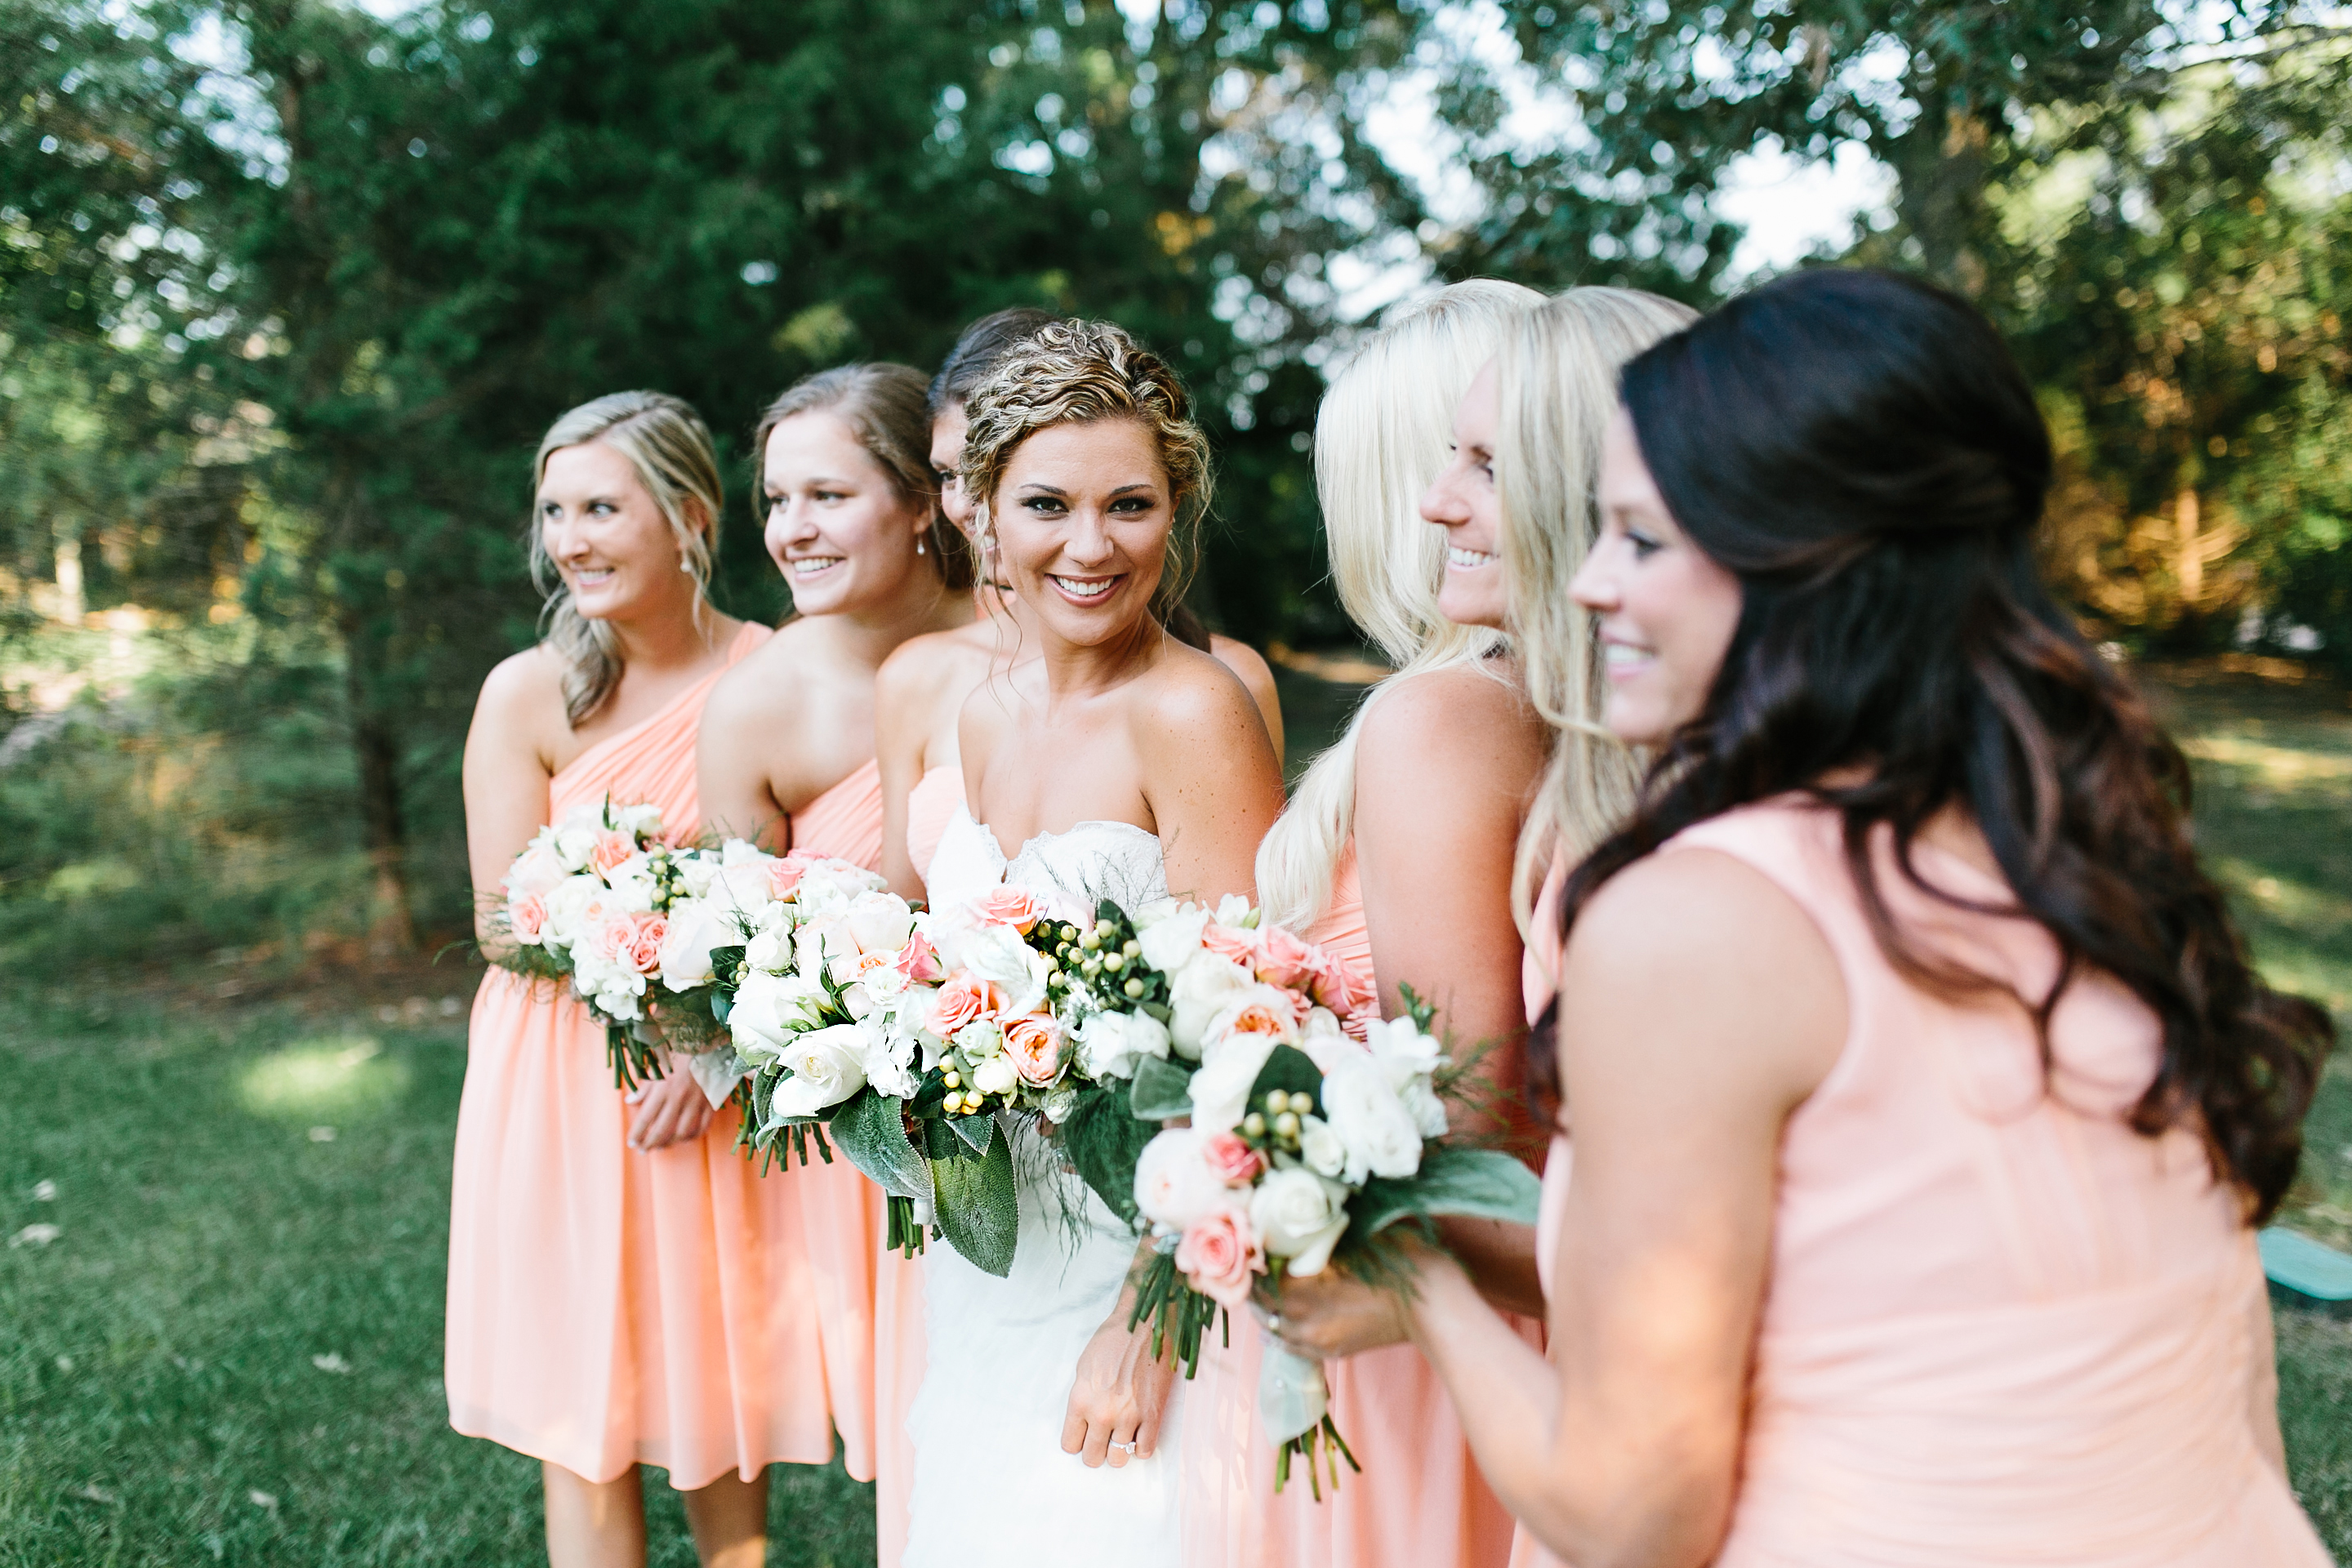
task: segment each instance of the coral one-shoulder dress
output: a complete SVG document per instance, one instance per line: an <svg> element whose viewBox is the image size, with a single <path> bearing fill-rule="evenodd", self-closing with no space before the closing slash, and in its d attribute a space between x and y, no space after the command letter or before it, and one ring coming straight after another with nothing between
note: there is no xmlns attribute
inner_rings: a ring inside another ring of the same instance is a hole
<svg viewBox="0 0 2352 1568"><path fill-rule="evenodd" d="M2270 1310L2252 1230L2189 1131L2143 1137L2124 1120L2156 1071L2161 1027L2141 1003L2105 977L2078 979L2052 1018L2050 1079L2022 1010L1948 1003L1906 982L1880 951L1844 864L1839 819L1817 806L1783 800L1738 810L1684 831L1660 852L1720 851L1764 873L1813 919L1834 953L1846 984L1851 1027L1841 1058L1783 1130L1768 1289L1755 1354L1738 1495L1717 1568L1960 1568L2022 1564L2093 1568L2326 1568L2326 1552L2256 1439L2274 1400ZM2057 944L2038 924L1952 909L1909 887L1882 844L1879 884L1912 939L2039 997L2057 972ZM1915 851L1920 871L1946 891L1983 904L2012 901L2001 882L1959 858L1924 845ZM1555 1237L1570 1179L1564 1148L1547 1165L1545 1246ZM1528 1542L1522 1561L1551 1561Z"/></svg>
<svg viewBox="0 0 2352 1568"><path fill-rule="evenodd" d="M1208 1335L1181 1436L1184 1463L1181 1486L1186 1568L1502 1568L1512 1550L1513 1522L1476 1468L1444 1384L1416 1348L1400 1344L1325 1364L1332 1416L1362 1467L1317 1501L1300 1468L1278 1494L1274 1488L1275 1453L1255 1409L1264 1331L1249 1314L1235 1314L1229 1346ZM1339 863L1329 906L1308 935L1351 968L1367 993L1378 994L1352 844Z"/></svg>
<svg viewBox="0 0 2352 1568"><path fill-rule="evenodd" d="M676 1488L696 1489L731 1471L749 1480L772 1461L828 1462L835 1419L805 1224L791 1180L762 1177L734 1146L740 1116L723 1108L702 1138L646 1153L626 1148L630 1110L612 1080L602 1026L571 996L494 969L483 981L470 1019L468 1060L456 1136L445 1375L453 1426L602 1482L641 1462L666 1467ZM551 782L552 814L601 799L658 805L669 833L688 839L699 826L695 773L697 727L716 673L654 716L591 747ZM730 665L765 639L767 627L746 626L730 651Z"/></svg>
<svg viewBox="0 0 2352 1568"><path fill-rule="evenodd" d="M903 1548L912 1459L903 1416L923 1367L923 1300L920 1259L908 1260L882 1247L887 1232L886 1194L837 1154L833 1163L795 1168L774 1178L793 1186L811 1238L828 1370L851 1475L877 1480L877 1557L880 1568L894 1568ZM831 857L877 869L880 863L884 804L877 764L869 761L789 818L793 853Z"/></svg>

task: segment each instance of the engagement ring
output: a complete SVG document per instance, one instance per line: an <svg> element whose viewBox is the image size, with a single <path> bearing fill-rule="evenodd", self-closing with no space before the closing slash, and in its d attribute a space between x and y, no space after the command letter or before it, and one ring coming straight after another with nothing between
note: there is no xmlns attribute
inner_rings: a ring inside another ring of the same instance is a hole
<svg viewBox="0 0 2352 1568"><path fill-rule="evenodd" d="M1113 1442L1108 1445L1109 1448L1128 1454L1131 1456L1136 1453L1139 1446L1139 1441L1129 1441L1127 1442Z"/></svg>

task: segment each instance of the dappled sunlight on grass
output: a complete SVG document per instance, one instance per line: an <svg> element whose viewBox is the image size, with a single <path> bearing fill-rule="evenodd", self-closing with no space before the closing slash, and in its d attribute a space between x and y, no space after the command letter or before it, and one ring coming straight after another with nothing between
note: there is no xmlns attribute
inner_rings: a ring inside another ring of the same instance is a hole
<svg viewBox="0 0 2352 1568"><path fill-rule="evenodd" d="M383 1113L398 1103L409 1088L410 1075L406 1062L385 1055L378 1039L352 1034L301 1041L250 1061L237 1075L238 1100L247 1109L266 1117L305 1121L329 1115L343 1117Z"/></svg>

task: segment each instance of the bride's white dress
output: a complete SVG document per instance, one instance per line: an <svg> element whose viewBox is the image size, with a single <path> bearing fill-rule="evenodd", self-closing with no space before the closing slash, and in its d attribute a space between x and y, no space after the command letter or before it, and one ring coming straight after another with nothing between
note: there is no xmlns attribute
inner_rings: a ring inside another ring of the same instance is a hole
<svg viewBox="0 0 2352 1568"><path fill-rule="evenodd" d="M1078 1356L1113 1309L1135 1256L1139 1237L1025 1129L1014 1137L1021 1227L1011 1277L1001 1280L976 1268L941 1242L924 1254L928 1364L907 1421L915 1453L905 1568L1173 1568L1180 1557L1176 1463L1182 1384L1171 1403L1154 1458L1091 1469L1059 1447ZM945 909L1003 883L1091 904L1107 896L1130 910L1166 895L1165 866L1157 837L1129 823L1090 822L1030 840L1008 864L992 832L959 808L925 876L933 906Z"/></svg>

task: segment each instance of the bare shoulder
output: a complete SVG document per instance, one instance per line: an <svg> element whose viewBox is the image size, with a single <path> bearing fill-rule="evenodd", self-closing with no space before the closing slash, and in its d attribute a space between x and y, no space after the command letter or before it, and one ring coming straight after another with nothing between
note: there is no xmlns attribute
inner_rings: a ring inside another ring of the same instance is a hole
<svg viewBox="0 0 2352 1568"><path fill-rule="evenodd" d="M1239 676L1219 658L1171 639L1158 661L1134 683L1131 713L1142 742L1154 750L1188 747L1228 734L1236 727L1265 734L1256 701Z"/></svg>
<svg viewBox="0 0 2352 1568"><path fill-rule="evenodd" d="M478 700L477 718L509 730L536 730L550 721L562 721L564 712L562 663L552 651L541 644L502 659L484 679Z"/></svg>
<svg viewBox="0 0 2352 1568"><path fill-rule="evenodd" d="M1609 879L1584 906L1570 932L1562 965L1561 995L1578 1000L1562 1016L1582 1016L1597 1040L1619 1037L1628 1014L1643 1017L1643 1055L1745 1061L1801 1099L1829 1068L1843 1041L1847 1015L1844 980L1836 955L1810 913L1769 876L1733 855L1704 847L1644 857Z"/></svg>
<svg viewBox="0 0 2352 1568"><path fill-rule="evenodd" d="M1500 742L1516 746L1542 731L1542 723L1519 686L1500 671L1467 664L1429 670L1384 684L1371 698L1358 735L1360 751L1425 754L1433 745L1451 754L1467 746L1486 752Z"/></svg>
<svg viewBox="0 0 2352 1568"><path fill-rule="evenodd" d="M1274 689L1274 678L1271 667L1264 657L1247 643L1219 634L1212 636L1210 652L1216 660L1229 668L1253 694Z"/></svg>
<svg viewBox="0 0 2352 1568"><path fill-rule="evenodd" d="M988 648L971 636L969 626L922 634L908 639L889 654L877 672L877 699L886 706L920 700L983 679L991 662Z"/></svg>
<svg viewBox="0 0 2352 1568"><path fill-rule="evenodd" d="M708 700L702 722L706 731L748 724L782 724L790 722L803 691L806 675L820 648L806 630L808 621L795 621L785 626L748 653L721 677Z"/></svg>

